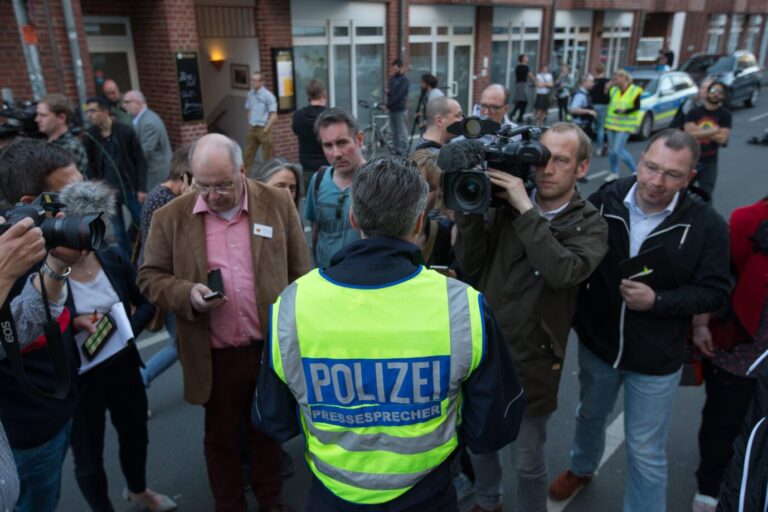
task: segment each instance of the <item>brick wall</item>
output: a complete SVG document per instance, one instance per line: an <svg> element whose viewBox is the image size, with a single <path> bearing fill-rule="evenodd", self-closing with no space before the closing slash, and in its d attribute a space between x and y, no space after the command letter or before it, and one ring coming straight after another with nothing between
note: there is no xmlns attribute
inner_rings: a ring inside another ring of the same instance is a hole
<svg viewBox="0 0 768 512"><path fill-rule="evenodd" d="M125 0L121 1L99 0L82 0L84 14L89 15L130 16L140 85L150 108L158 113L165 123L172 145L177 146L190 142L207 132L205 121L182 122L175 58L177 52L198 52L198 43L194 4L194 0Z"/></svg>
<svg viewBox="0 0 768 512"><path fill-rule="evenodd" d="M474 58L474 75L476 78L473 85L473 96L472 103L478 103L483 90L491 82L490 78L490 74L492 55L492 40L493 8L485 6L477 6L475 15ZM483 59L487 59L488 64L485 70L486 75L482 77L483 65Z"/></svg>
<svg viewBox="0 0 768 512"><path fill-rule="evenodd" d="M256 29L259 45L259 54L264 82L268 89L272 90L275 71L273 67L271 48L292 47L290 2L281 0L255 0ZM278 119L273 129L273 139L275 154L293 161L298 161L298 141L291 129L292 113L278 114Z"/></svg>
<svg viewBox="0 0 768 512"><path fill-rule="evenodd" d="M47 93L64 93L75 105L78 99L74 71L61 2L52 2L48 1L51 23L48 23L43 2L34 2L28 11L30 23L37 27L38 42L37 46ZM0 81L0 87L10 87L16 99L32 99L32 92L14 9L11 0L0 0L0 67L3 71ZM89 95L94 91L90 81L90 63L80 9L80 3L76 0L72 2L80 51Z"/></svg>

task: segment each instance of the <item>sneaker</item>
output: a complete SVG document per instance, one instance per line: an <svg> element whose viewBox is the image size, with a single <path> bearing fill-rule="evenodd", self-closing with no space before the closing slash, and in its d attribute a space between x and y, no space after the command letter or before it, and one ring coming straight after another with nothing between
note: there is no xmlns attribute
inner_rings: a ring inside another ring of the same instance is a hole
<svg viewBox="0 0 768 512"><path fill-rule="evenodd" d="M715 512L718 504L718 500L710 496L704 495L697 492L694 497L692 505L692 512Z"/></svg>
<svg viewBox="0 0 768 512"><path fill-rule="evenodd" d="M618 174L613 173L609 173L604 180L605 183L609 183L618 180L619 178Z"/></svg>
<svg viewBox="0 0 768 512"><path fill-rule="evenodd" d="M567 499L574 495L581 487L590 483L592 479L592 476L580 476L576 475L569 470L568 470L558 475L551 483L549 489L549 497L555 501L562 501Z"/></svg>

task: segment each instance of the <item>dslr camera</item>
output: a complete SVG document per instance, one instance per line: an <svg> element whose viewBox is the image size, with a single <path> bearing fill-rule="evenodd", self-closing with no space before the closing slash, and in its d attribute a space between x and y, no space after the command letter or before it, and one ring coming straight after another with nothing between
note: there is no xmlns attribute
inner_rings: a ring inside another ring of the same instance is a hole
<svg viewBox="0 0 768 512"><path fill-rule="evenodd" d="M486 170L490 167L508 173L521 179L526 183L530 180L532 167L543 165L550 159L552 153L538 141L542 133L539 128L528 126L514 128L510 125L500 125L493 121L473 116L453 124L447 129L451 133L463 135L465 139L448 144L440 150L437 163L443 173L443 190L446 207L451 210L467 213L483 213L490 207L506 207L507 202L496 197L497 188L492 185ZM479 140L490 135L495 136L492 141L485 143Z"/></svg>
<svg viewBox="0 0 768 512"><path fill-rule="evenodd" d="M106 228L101 213L97 213L80 216L70 216L59 218L53 218L65 205L59 202L58 193L44 192L37 197L32 203L28 204L19 203L5 213L6 222L0 225L0 235L14 224L27 217L33 219L35 226L40 227L43 233L47 248L62 247L80 250L97 250L102 245Z"/></svg>

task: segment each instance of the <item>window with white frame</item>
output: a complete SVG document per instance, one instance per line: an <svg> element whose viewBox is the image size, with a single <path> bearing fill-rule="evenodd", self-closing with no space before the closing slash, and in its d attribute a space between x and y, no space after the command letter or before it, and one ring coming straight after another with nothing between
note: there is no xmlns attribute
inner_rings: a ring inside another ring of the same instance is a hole
<svg viewBox="0 0 768 512"><path fill-rule="evenodd" d="M763 19L762 15L756 14L750 15L747 31L745 37L744 49L745 49L757 55L758 52L757 44Z"/></svg>
<svg viewBox="0 0 768 512"><path fill-rule="evenodd" d="M710 16L710 20L708 32L707 53L719 53L720 44L724 36L727 16L724 14L714 14Z"/></svg>
<svg viewBox="0 0 768 512"><path fill-rule="evenodd" d="M742 14L733 14L731 21L731 26L726 47L726 53L731 53L737 50L738 43L742 30L744 23L745 16Z"/></svg>
<svg viewBox="0 0 768 512"><path fill-rule="evenodd" d="M510 88L514 87L515 77L515 69L519 62L520 55L525 54L528 58L528 65L531 72L535 73L538 65L541 30L542 10L530 9L520 9L494 8L492 48L491 82L500 83Z"/></svg>
<svg viewBox="0 0 768 512"><path fill-rule="evenodd" d="M382 102L385 98L384 93L386 71L385 52L385 25L382 5L371 5L365 18L361 19L348 11L341 14L351 17L347 19L318 19L303 21L294 14L292 22L297 99L297 107L301 108L309 102L304 90L308 81L314 79L323 80L327 88L329 105L344 108L358 117L358 100ZM382 11L381 16L373 15L378 8ZM318 8L319 3L313 3L308 8ZM341 6L349 8L351 3Z"/></svg>

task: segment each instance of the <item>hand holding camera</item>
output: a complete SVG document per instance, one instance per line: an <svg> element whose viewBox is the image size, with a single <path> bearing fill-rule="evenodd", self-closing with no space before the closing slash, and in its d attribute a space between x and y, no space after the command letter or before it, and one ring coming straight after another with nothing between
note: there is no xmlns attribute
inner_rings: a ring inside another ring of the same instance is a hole
<svg viewBox="0 0 768 512"><path fill-rule="evenodd" d="M516 210L521 214L532 208L533 206L524 182L519 177L494 169L489 168L488 171L490 182L494 187L496 197L505 200Z"/></svg>
<svg viewBox="0 0 768 512"><path fill-rule="evenodd" d="M35 264L42 260L46 255L45 240L41 229L35 226L31 218L25 218L9 227L0 237L0 275L3 280L7 280L11 284L24 275ZM0 216L0 224L5 223L5 219Z"/></svg>

